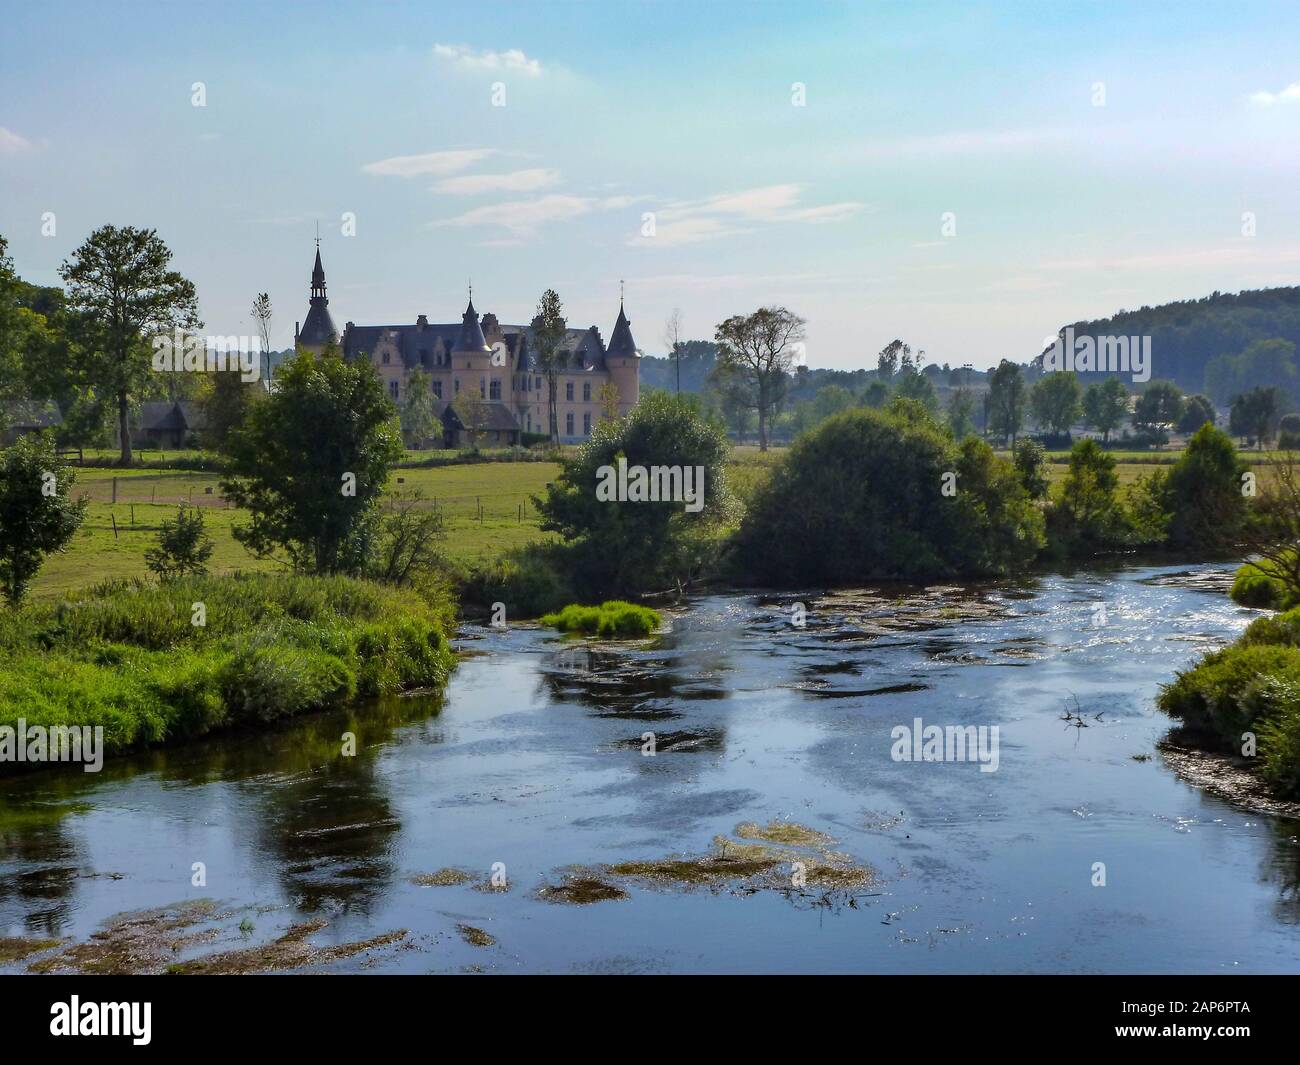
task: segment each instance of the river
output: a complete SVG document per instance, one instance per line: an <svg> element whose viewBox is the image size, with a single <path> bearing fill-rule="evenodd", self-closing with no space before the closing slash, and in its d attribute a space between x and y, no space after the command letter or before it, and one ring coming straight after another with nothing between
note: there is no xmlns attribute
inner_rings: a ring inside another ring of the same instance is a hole
<svg viewBox="0 0 1300 1065"><path fill-rule="evenodd" d="M463 659L444 694L398 698L352 713L318 715L275 732L229 736L107 763L101 773L41 772L0 781L0 936L31 945L8 953L5 971L317 970L395 972L1300 972L1300 823L1240 809L1181 780L1157 745L1170 723L1152 704L1160 685L1203 653L1234 638L1256 613L1234 606L1223 592L1230 565L1097 570L976 586L772 596L740 593L702 597L669 614L670 631L643 643L590 645L532 627L463 629ZM997 770L968 761L897 761L895 736L922 723L997 728ZM575 881L609 890L583 905L556 888ZM730 876L726 862L757 857L754 876ZM834 869L841 878L799 880L797 869ZM346 732L358 737L355 757L340 753Z"/></svg>

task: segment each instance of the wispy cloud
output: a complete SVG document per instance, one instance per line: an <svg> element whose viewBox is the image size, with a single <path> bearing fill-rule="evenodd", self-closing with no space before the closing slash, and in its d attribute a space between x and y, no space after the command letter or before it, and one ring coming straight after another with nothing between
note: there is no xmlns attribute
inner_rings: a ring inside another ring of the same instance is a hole
<svg viewBox="0 0 1300 1065"><path fill-rule="evenodd" d="M592 197L561 194L552 194L532 199L511 201L475 208L458 216L433 223L438 226L493 226L505 229L517 237L531 236L541 227L550 223L570 221L603 209L619 205L608 200Z"/></svg>
<svg viewBox="0 0 1300 1065"><path fill-rule="evenodd" d="M556 185L560 179L560 170L539 168L496 174L466 175L444 179L433 186L431 191L442 194L464 196L500 191L511 192L529 192Z"/></svg>
<svg viewBox="0 0 1300 1065"><path fill-rule="evenodd" d="M31 141L6 127L0 126L0 155L15 155L35 150L35 146Z"/></svg>
<svg viewBox="0 0 1300 1065"><path fill-rule="evenodd" d="M435 44L433 50L435 56L462 69L491 72L511 72L537 76L543 73L540 61L529 57L520 49L510 49L500 52L489 50L477 50L465 45Z"/></svg>
<svg viewBox="0 0 1300 1065"><path fill-rule="evenodd" d="M362 165L363 173L382 176L410 177L429 174L438 175L452 174L465 169L495 154L496 149L459 149L433 152L415 155L397 156Z"/></svg>
<svg viewBox="0 0 1300 1065"><path fill-rule="evenodd" d="M1300 102L1300 82L1294 82L1276 94L1266 91L1261 91L1251 94L1248 99L1254 105L1268 107L1281 103L1293 103Z"/></svg>
<svg viewBox="0 0 1300 1065"><path fill-rule="evenodd" d="M806 206L802 204L802 187L796 184L778 184L718 195L700 200L671 203L657 212L654 237L631 237L628 242L668 246L691 243L751 232L760 224L789 223L819 224L843 221L864 209L864 204L854 201L842 201L824 205Z"/></svg>

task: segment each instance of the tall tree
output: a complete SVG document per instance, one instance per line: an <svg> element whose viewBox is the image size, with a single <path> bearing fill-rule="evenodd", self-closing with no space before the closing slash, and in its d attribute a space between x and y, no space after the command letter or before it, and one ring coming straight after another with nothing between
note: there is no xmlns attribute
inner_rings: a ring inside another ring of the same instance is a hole
<svg viewBox="0 0 1300 1065"><path fill-rule="evenodd" d="M1275 387L1257 387L1233 400L1230 412L1230 430L1237 435L1255 439L1262 450L1265 442L1273 437L1280 413L1280 403L1279 390Z"/></svg>
<svg viewBox="0 0 1300 1065"><path fill-rule="evenodd" d="M200 327L194 284L169 267L172 254L155 230L107 225L95 230L59 269L68 290L69 305L79 316L90 378L116 399L121 446L120 465L127 466L132 462L129 416L131 402L143 388L152 368L150 338L170 334L176 329L190 330Z"/></svg>
<svg viewBox="0 0 1300 1065"><path fill-rule="evenodd" d="M72 500L69 491L75 479L73 472L61 463L47 434L27 435L10 447L0 451L0 588L10 605L18 605L48 553L63 550L81 524L87 504L85 499Z"/></svg>
<svg viewBox="0 0 1300 1065"><path fill-rule="evenodd" d="M1154 381L1146 388L1135 404L1132 417L1135 428L1149 432L1161 432L1165 426L1176 426L1182 416L1184 408L1183 394L1179 388L1170 381Z"/></svg>
<svg viewBox="0 0 1300 1065"><path fill-rule="evenodd" d="M1108 442L1110 432L1122 425L1128 414L1128 393L1121 381L1115 377L1108 377L1102 382L1090 385L1083 396L1083 407L1086 424L1103 434L1103 442Z"/></svg>
<svg viewBox="0 0 1300 1065"><path fill-rule="evenodd" d="M1037 423L1059 436L1068 434L1070 429L1082 414L1081 391L1077 376L1073 372L1062 371L1045 374L1031 388L1030 405Z"/></svg>
<svg viewBox="0 0 1300 1065"><path fill-rule="evenodd" d="M567 329L561 299L554 290L547 289L539 301L536 315L532 323L534 339L537 348L538 364L547 382L549 433L552 445L559 445L558 415L558 392L560 372L566 362L567 354L563 346Z"/></svg>
<svg viewBox="0 0 1300 1065"><path fill-rule="evenodd" d="M794 346L803 340L805 321L784 307L764 307L748 315L734 315L718 325L714 338L719 346L719 364L731 367L752 383L758 417L760 451L767 451L769 418L784 396L794 358Z"/></svg>
<svg viewBox="0 0 1300 1065"><path fill-rule="evenodd" d="M1018 433L1023 425L1026 407L1026 388L1021 368L1005 358L992 373L988 397L988 428L995 434L1009 440L1013 449Z"/></svg>
<svg viewBox="0 0 1300 1065"><path fill-rule="evenodd" d="M268 293L262 293L257 296L252 305L251 312L253 317L257 324L264 362L264 381L269 384L271 377L270 325L272 317L272 306Z"/></svg>
<svg viewBox="0 0 1300 1065"><path fill-rule="evenodd" d="M220 485L232 503L251 512L251 523L234 529L234 536L258 557L273 557L281 551L295 568L324 573L360 571L373 547L378 505L391 471L403 453L397 412L370 362L345 363L333 343L318 358L306 350L292 358L277 377L277 389L250 409L243 426L230 436L227 473Z"/></svg>
<svg viewBox="0 0 1300 1065"><path fill-rule="evenodd" d="M675 392L680 394L681 389L682 321L681 310L675 308L665 323L664 342L668 347L675 363Z"/></svg>
<svg viewBox="0 0 1300 1065"><path fill-rule="evenodd" d="M955 439L960 441L974 432L974 422L973 418L974 404L970 390L964 387L957 387L950 394L947 413L948 423Z"/></svg>
<svg viewBox="0 0 1300 1065"><path fill-rule="evenodd" d="M431 375L419 367L410 370L405 384L406 394L401 407L401 427L408 446L418 448L433 434L437 421L435 414Z"/></svg>

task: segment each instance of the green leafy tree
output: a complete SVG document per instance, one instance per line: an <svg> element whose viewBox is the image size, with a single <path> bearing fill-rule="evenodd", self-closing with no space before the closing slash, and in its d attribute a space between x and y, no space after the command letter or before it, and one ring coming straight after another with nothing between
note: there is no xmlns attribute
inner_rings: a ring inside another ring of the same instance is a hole
<svg viewBox="0 0 1300 1065"><path fill-rule="evenodd" d="M894 395L915 400L932 413L936 412L938 408L937 395L928 375L915 371L900 373Z"/></svg>
<svg viewBox="0 0 1300 1065"><path fill-rule="evenodd" d="M719 348L718 363L728 367L750 382L757 412L760 451L767 451L770 419L774 411L779 409L787 387L797 345L803 341L805 321L784 307L764 307L750 314L733 316L716 326L715 339Z"/></svg>
<svg viewBox="0 0 1300 1065"><path fill-rule="evenodd" d="M1161 508L1169 515L1168 540L1174 548L1219 550L1235 547L1242 538L1248 514L1243 485L1247 467L1238 455L1230 437L1208 423L1192 435L1183 453L1157 487Z"/></svg>
<svg viewBox="0 0 1300 1065"><path fill-rule="evenodd" d="M221 483L224 494L236 505L251 512L251 523L234 529L234 537L260 558L283 553L294 567L324 573L360 571L373 541L376 509L392 469L403 455L398 415L373 367L367 362L344 363L336 346L329 344L318 359L308 351L291 358L277 373L277 390L252 408L243 426L233 434L228 449L228 473Z"/></svg>
<svg viewBox="0 0 1300 1065"><path fill-rule="evenodd" d="M431 375L417 366L409 372L406 383L406 394L401 407L401 427L409 447L421 447L427 439L434 435L438 422L435 412Z"/></svg>
<svg viewBox="0 0 1300 1065"><path fill-rule="evenodd" d="M396 585L416 584L438 568L442 560L442 546L447 534L442 509L435 504L427 503L420 489L392 493L381 519L375 549L368 561L367 572L374 579Z"/></svg>
<svg viewBox="0 0 1300 1065"><path fill-rule="evenodd" d="M871 382L864 391L862 398L863 405L873 409L883 408L890 398L890 387L885 381L877 379Z"/></svg>
<svg viewBox="0 0 1300 1065"><path fill-rule="evenodd" d="M200 508L180 506L175 520L164 520L160 526L156 545L145 551L146 566L162 580L174 579L188 575L200 575L207 572L207 564L214 550L211 538L206 531L204 519Z"/></svg>
<svg viewBox="0 0 1300 1065"><path fill-rule="evenodd" d="M1110 433L1121 426L1128 417L1128 392L1119 378L1109 377L1103 381L1089 386L1083 397L1084 416L1086 424L1103 435L1103 441L1108 443Z"/></svg>
<svg viewBox="0 0 1300 1065"><path fill-rule="evenodd" d="M1021 484L1031 499L1041 499L1047 496L1050 484L1045 452L1042 446L1035 441L1029 440L1020 440L1013 449L1013 464Z"/></svg>
<svg viewBox="0 0 1300 1065"><path fill-rule="evenodd" d="M1102 449L1095 440L1079 440L1072 448L1059 502L1054 510L1052 527L1055 539L1064 544L1070 553L1088 553L1118 546L1124 541L1126 532L1125 514L1117 496L1119 484L1115 457Z"/></svg>
<svg viewBox="0 0 1300 1065"><path fill-rule="evenodd" d="M264 395L258 382L245 382L238 371L227 370L205 375L207 379L199 395L199 402L204 410L206 421L202 442L204 447L219 450L225 448L232 433L244 423L250 410Z"/></svg>
<svg viewBox="0 0 1300 1065"><path fill-rule="evenodd" d="M1135 428L1150 433L1161 433L1166 426L1176 426L1184 412L1184 401L1182 391L1171 382L1157 381L1151 383L1139 397L1134 406L1132 421Z"/></svg>
<svg viewBox="0 0 1300 1065"><path fill-rule="evenodd" d="M1066 435L1082 415L1081 390L1077 376L1071 372L1062 371L1045 374L1031 388L1030 405L1036 422L1058 436Z"/></svg>
<svg viewBox="0 0 1300 1065"><path fill-rule="evenodd" d="M116 399L121 448L120 465L132 463L129 416L132 400L138 397L152 371L152 337L200 327L194 285L169 266L173 254L154 231L108 225L95 230L60 267L60 274L67 286L69 306L76 313L81 343L91 381Z"/></svg>
<svg viewBox="0 0 1300 1065"><path fill-rule="evenodd" d="M1177 428L1181 432L1189 434L1193 433L1206 423L1214 424L1216 416L1216 411L1213 403L1208 397L1198 394L1186 397L1183 413L1178 422Z"/></svg>
<svg viewBox="0 0 1300 1065"><path fill-rule="evenodd" d="M988 395L988 427L993 434L1006 440L1014 447L1017 435L1023 426L1027 402L1026 387L1021 367L1004 359L992 373Z"/></svg>
<svg viewBox="0 0 1300 1065"><path fill-rule="evenodd" d="M48 554L63 550L76 532L84 517L86 500L71 500L70 490L75 480L74 473L60 462L47 434L31 434L0 452L0 588L11 607L21 601Z"/></svg>
<svg viewBox="0 0 1300 1065"><path fill-rule="evenodd" d="M567 326L560 297L554 290L548 289L540 299L532 325L534 342L537 349L537 364L547 382L549 432L552 445L559 446L558 398L560 373L566 363L567 356L563 346L567 331Z"/></svg>
<svg viewBox="0 0 1300 1065"><path fill-rule="evenodd" d="M895 399L883 412L860 408L836 416L799 439L751 501L734 543L733 572L738 581L779 585L846 584L875 579L926 579L1014 572L1032 560L1043 544L1044 517L1024 490L1011 463L996 457L985 442L969 437L958 446L916 401Z"/></svg>
<svg viewBox="0 0 1300 1065"><path fill-rule="evenodd" d="M1230 412L1230 429L1235 435L1256 440L1261 448L1272 438L1279 419L1281 401L1279 391L1274 387L1257 387L1233 400Z"/></svg>
<svg viewBox="0 0 1300 1065"><path fill-rule="evenodd" d="M0 235L0 404L24 394L24 351L27 340L27 328L19 302L20 283L7 252L7 241Z"/></svg>
<svg viewBox="0 0 1300 1065"><path fill-rule="evenodd" d="M468 440L471 451L477 452L479 440L487 428L489 415L489 406L477 390L467 389L456 395L450 406L463 427Z"/></svg>
<svg viewBox="0 0 1300 1065"><path fill-rule="evenodd" d="M950 392L947 415L949 427L955 439L959 441L975 433L974 414L974 401L970 390L964 387L959 387Z"/></svg>
<svg viewBox="0 0 1300 1065"><path fill-rule="evenodd" d="M685 398L658 391L643 397L629 415L615 422L601 422L541 498L534 497L545 530L559 533L570 545L573 574L588 596L605 598L683 586L698 576L716 544L716 528L731 516L732 506L725 479L729 446L722 428L702 418ZM630 478L625 499L616 498L619 463L625 463L628 470L676 469L682 474L702 468L704 483L693 483L700 493L698 509L689 509L685 498L652 500L634 497Z"/></svg>

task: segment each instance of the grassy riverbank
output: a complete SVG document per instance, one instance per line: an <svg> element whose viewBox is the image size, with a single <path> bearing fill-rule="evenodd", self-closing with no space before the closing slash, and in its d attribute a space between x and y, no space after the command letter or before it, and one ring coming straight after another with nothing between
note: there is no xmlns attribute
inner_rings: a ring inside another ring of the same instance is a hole
<svg viewBox="0 0 1300 1065"><path fill-rule="evenodd" d="M138 580L101 584L67 600L38 602L0 615L0 724L102 726L107 754L188 738L231 727L257 725L383 693L444 683L454 661L447 639L454 613L450 597L438 592L421 594L343 577L248 574L237 576L192 578L159 585Z"/></svg>

